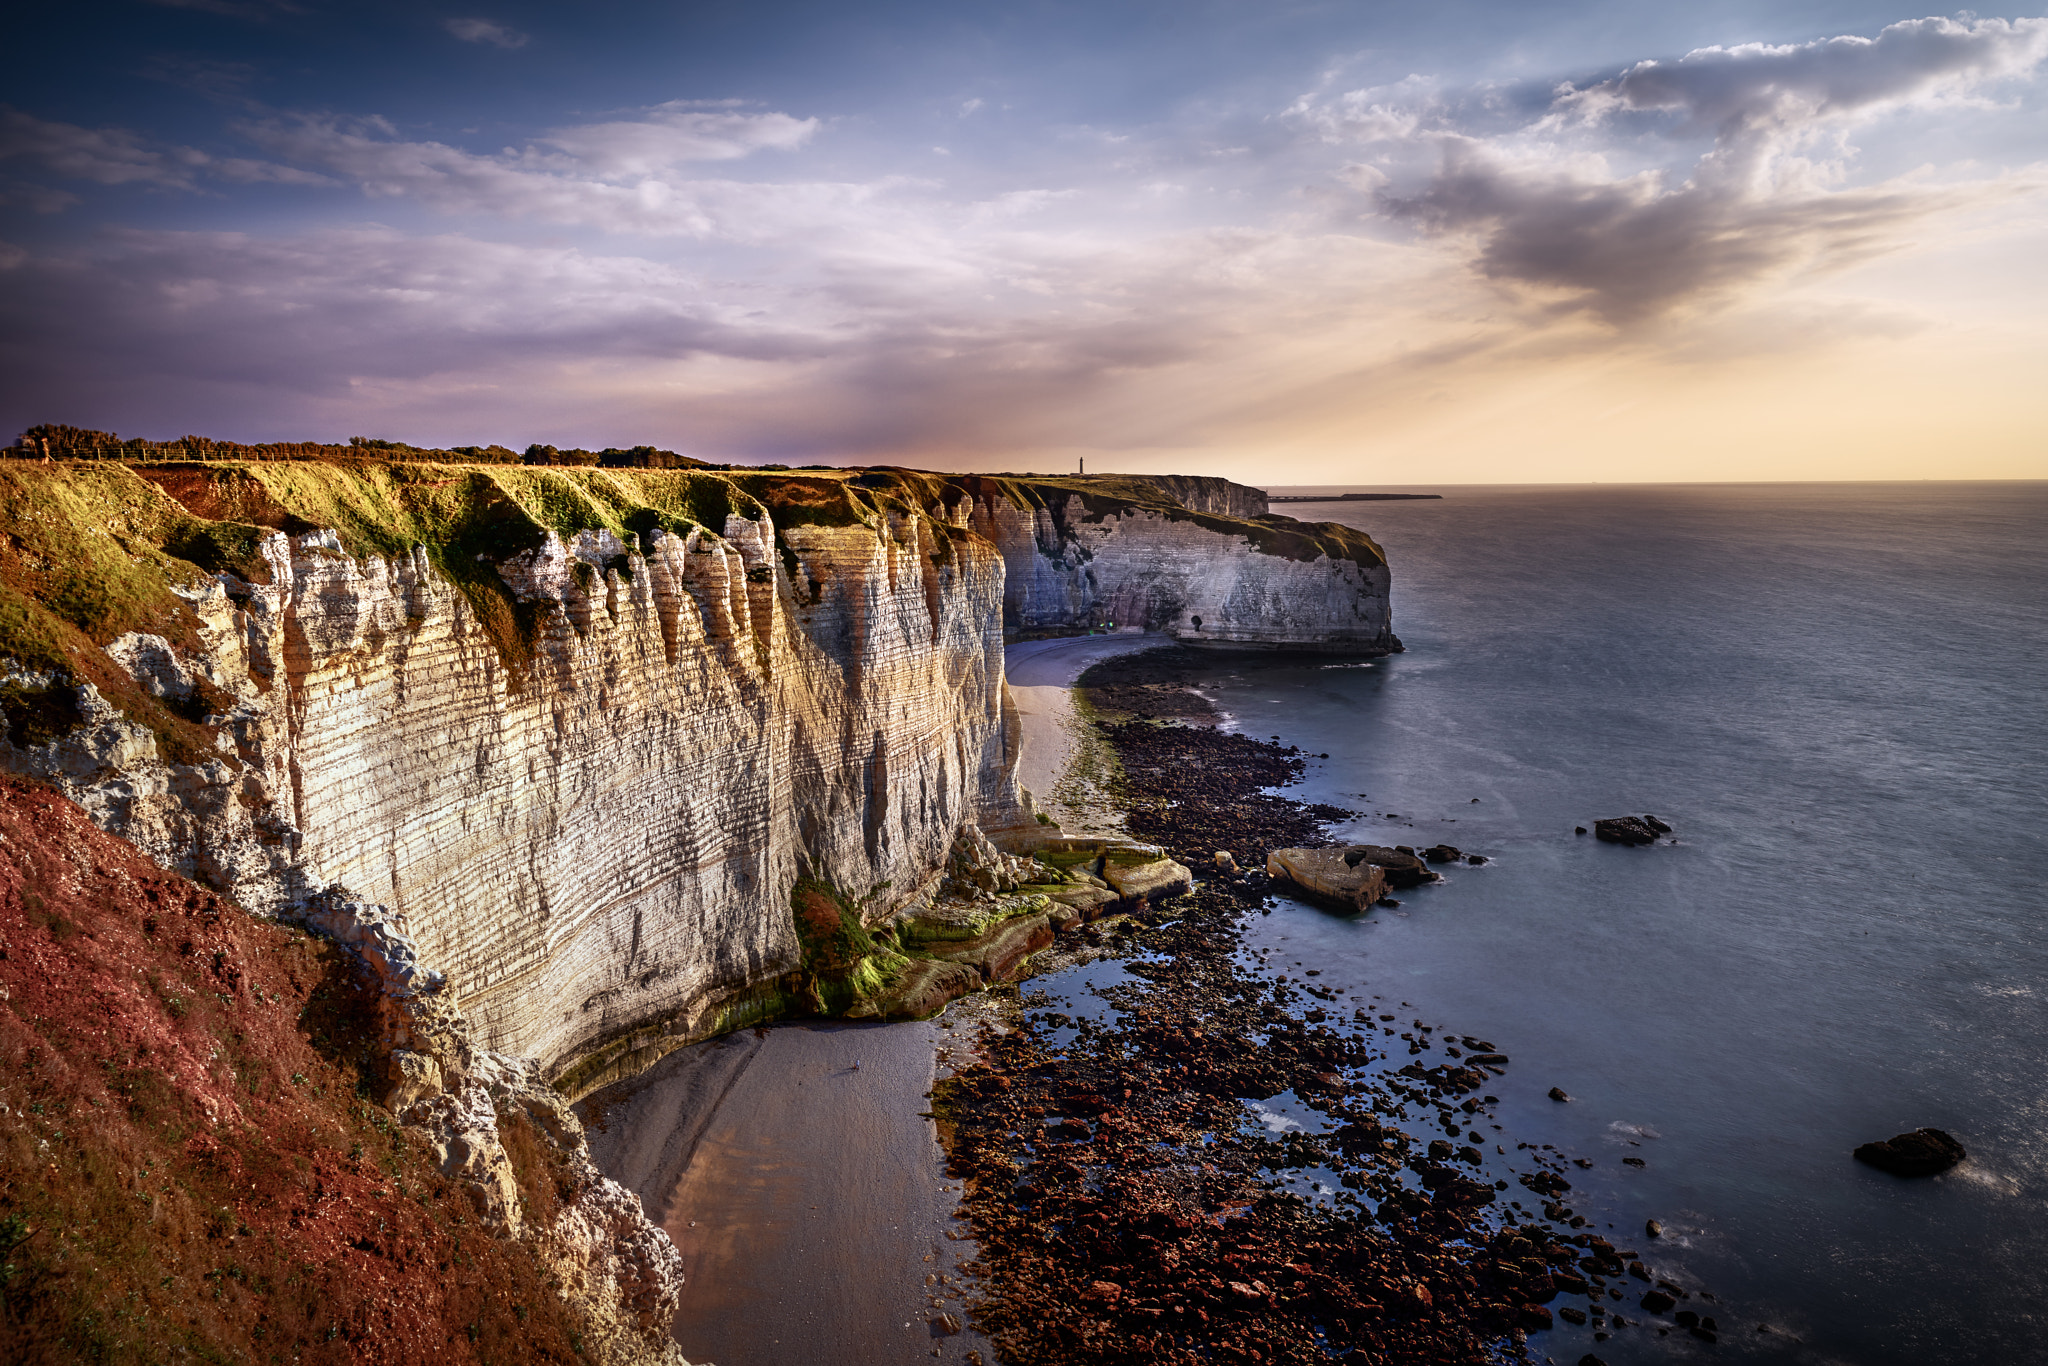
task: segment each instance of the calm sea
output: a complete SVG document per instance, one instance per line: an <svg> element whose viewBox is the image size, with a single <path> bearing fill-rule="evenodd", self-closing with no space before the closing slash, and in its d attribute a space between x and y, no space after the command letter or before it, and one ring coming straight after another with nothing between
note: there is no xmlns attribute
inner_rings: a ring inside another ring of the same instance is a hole
<svg viewBox="0 0 2048 1366"><path fill-rule="evenodd" d="M1485 1038L1512 1057L1500 1116L1511 1140L1551 1143L1596 1164L1577 1176L1573 1204L1624 1245L1718 1295L1719 1346L1628 1330L1595 1348L1587 1330L1560 1330L1544 1347L1560 1363L1594 1349L1609 1362L1709 1359L1918 1364L2048 1361L2048 715L2048 484L1446 488L1443 501L1287 508L1368 529L1394 564L1396 628L1410 652L1369 665L1320 662L1216 675L1207 686L1244 729L1329 753L1290 794L1368 811L1347 833L1385 843L1451 843L1495 859L1356 921L1289 904L1252 924L1278 970L1319 965L1325 983L1408 1003L1402 1016ZM1960 1137L1972 1158L1944 1178L1904 1182L1851 1161L1856 1144L1929 1124ZM1598 817L1646 811L1674 825L1679 843L1629 850L1572 834ZM1647 1217L1668 1230L1656 1244L1640 1236Z"/></svg>

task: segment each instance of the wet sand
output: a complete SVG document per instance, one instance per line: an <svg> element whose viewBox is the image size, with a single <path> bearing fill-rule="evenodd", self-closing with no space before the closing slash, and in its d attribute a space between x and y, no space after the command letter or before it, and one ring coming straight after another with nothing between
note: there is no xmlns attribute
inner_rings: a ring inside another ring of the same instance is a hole
<svg viewBox="0 0 2048 1366"><path fill-rule="evenodd" d="M1104 801L1084 769L1084 727L1074 708L1071 686L1083 671L1104 659L1172 644L1165 635L1130 633L1024 642L1006 647L1006 675L1021 724L1018 782L1071 834L1119 833L1121 819Z"/></svg>
<svg viewBox="0 0 2048 1366"><path fill-rule="evenodd" d="M851 1366L896 1366L914 1360L963 1361L971 1348L992 1360L987 1344L972 1331L946 1336L932 1321L943 1310L961 1314L959 1302L925 1277L959 1279L957 1266L973 1245L952 1240L956 1194L927 1111L938 1051L955 1036L935 1023L864 1025L816 1022L745 1031L677 1052L637 1078L599 1092L578 1107L592 1122L591 1145L599 1167L638 1193L652 1218L666 1228L685 1259L686 1292L674 1333L691 1361L741 1366L831 1362Z"/></svg>

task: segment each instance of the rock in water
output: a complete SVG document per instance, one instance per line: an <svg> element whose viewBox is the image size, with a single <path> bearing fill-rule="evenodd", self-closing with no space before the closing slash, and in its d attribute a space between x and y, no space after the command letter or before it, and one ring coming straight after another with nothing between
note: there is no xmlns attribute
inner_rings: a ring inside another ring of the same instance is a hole
<svg viewBox="0 0 2048 1366"><path fill-rule="evenodd" d="M1931 1176L1952 1168L1968 1156L1962 1144L1944 1131L1932 1128L1923 1128L1888 1140L1861 1145L1854 1150L1854 1159L1901 1177Z"/></svg>
<svg viewBox="0 0 2048 1366"><path fill-rule="evenodd" d="M1382 869L1389 887L1393 889L1403 889L1441 880L1412 849L1366 844L1344 847L1340 851L1346 866L1354 868L1369 864Z"/></svg>
<svg viewBox="0 0 2048 1366"><path fill-rule="evenodd" d="M1599 840L1633 846L1654 844L1658 836L1659 830L1643 817L1625 816L1616 818L1597 819L1594 824L1594 833ZM1669 827L1658 821L1657 825L1668 831Z"/></svg>
<svg viewBox="0 0 2048 1366"><path fill-rule="evenodd" d="M1553 1086L1547 1094L1552 1101L1563 1102L1568 1102L1572 1099L1561 1087Z"/></svg>
<svg viewBox="0 0 2048 1366"><path fill-rule="evenodd" d="M1364 910L1382 899L1392 879L1386 870L1375 861L1351 857L1340 847L1316 849L1285 849L1270 851L1266 871L1271 879L1291 883L1313 899L1352 910Z"/></svg>

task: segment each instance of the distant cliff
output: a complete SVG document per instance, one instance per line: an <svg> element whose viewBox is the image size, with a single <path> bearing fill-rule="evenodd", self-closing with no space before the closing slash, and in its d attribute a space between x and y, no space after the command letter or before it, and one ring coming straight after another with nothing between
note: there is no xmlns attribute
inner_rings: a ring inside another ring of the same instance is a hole
<svg viewBox="0 0 2048 1366"><path fill-rule="evenodd" d="M1399 649L1391 628L1388 567L1382 549L1364 533L1335 523L1307 523L1264 513L1265 494L1224 480L1133 476L1080 479L969 477L955 481L974 498L969 526L999 547L1005 560L1004 621L1013 632L1105 625L1162 632L1187 641L1356 653ZM1175 487L1208 507L1258 507L1259 515L1227 515L1186 506L1168 492Z"/></svg>

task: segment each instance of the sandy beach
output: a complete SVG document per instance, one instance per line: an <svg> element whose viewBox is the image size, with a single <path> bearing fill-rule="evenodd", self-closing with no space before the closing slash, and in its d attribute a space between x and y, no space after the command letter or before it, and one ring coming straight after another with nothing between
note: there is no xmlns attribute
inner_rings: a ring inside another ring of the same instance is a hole
<svg viewBox="0 0 2048 1366"><path fill-rule="evenodd" d="M1070 834L1113 834L1121 831L1120 817L1102 797L1094 777L1083 726L1074 708L1071 685L1086 669L1105 659L1171 644L1170 637L1132 632L1111 635L1075 637L1023 642L1005 650L1008 685L1021 722L1018 782Z"/></svg>
<svg viewBox="0 0 2048 1366"><path fill-rule="evenodd" d="M666 1229L685 1259L686 1292L674 1333L691 1361L722 1366L775 1366L796 1361L892 1366L917 1358L962 1362L969 1349L993 1357L973 1330L950 1336L934 1321L944 1312L965 1316L940 1276L954 1283L970 1244L952 1239L956 1197L928 1111L939 1051L954 1035L936 1023L865 1025L818 1021L749 1030L676 1052L648 1072L585 1101L593 1151L601 1168L639 1194L652 1219Z"/></svg>
<svg viewBox="0 0 2048 1366"><path fill-rule="evenodd" d="M927 1095L947 1071L944 1049L969 1040L940 1021L880 1025L816 1021L749 1030L680 1050L640 1076L601 1091L581 1104L599 1167L639 1195L651 1218L666 1229L685 1259L686 1293L674 1333L691 1361L722 1366L773 1366L800 1361L850 1366L898 1366L911 1358L964 1361L972 1350L993 1361L988 1345L974 1330L946 1333L940 1315L965 1316L957 1295L959 1263L973 1255L956 1216L958 1185L947 1178ZM1029 642L1009 647L1005 660L1020 721L1020 781L1038 795L1072 790L1081 729L1068 690L1075 677L1101 659L1157 646L1163 637L1133 633Z"/></svg>

